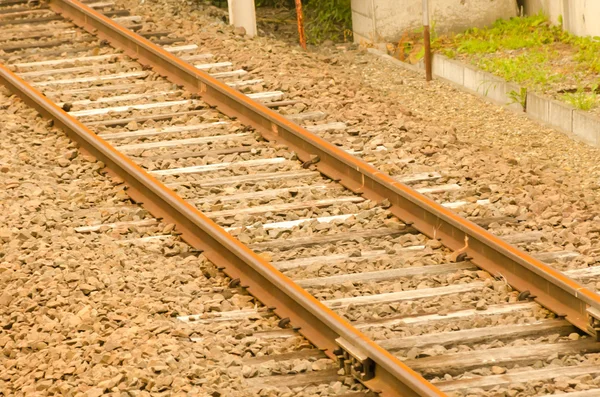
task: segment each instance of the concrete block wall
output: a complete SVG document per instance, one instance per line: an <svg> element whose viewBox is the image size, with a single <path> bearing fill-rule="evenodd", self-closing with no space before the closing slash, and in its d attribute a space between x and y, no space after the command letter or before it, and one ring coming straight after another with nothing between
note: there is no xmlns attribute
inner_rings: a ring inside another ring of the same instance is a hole
<svg viewBox="0 0 600 397"><path fill-rule="evenodd" d="M521 93L521 87L469 65L453 60L441 55L435 54L433 60L433 73L435 77L451 82L460 88L478 95L494 103L506 106L515 111L523 112L522 104L516 103L510 92ZM528 116L591 145L600 147L600 118L589 113L578 110L566 103L554 100L528 91L526 101L526 112ZM424 65L422 61L415 65L406 64L375 49L369 49L370 52L377 54L388 59L401 67L417 71L424 71Z"/></svg>
<svg viewBox="0 0 600 397"><path fill-rule="evenodd" d="M411 31L422 26L422 0L351 0L354 36L356 42L366 41L375 43L384 42L394 42L399 40L404 32ZM499 18L509 18L517 15L517 5L516 0L430 0L430 14L431 24L439 33L452 32L460 32L472 27L481 27L489 25Z"/></svg>
<svg viewBox="0 0 600 397"><path fill-rule="evenodd" d="M353 34L355 42L378 42L380 41L376 35L375 23L373 5L373 0L351 0L352 14Z"/></svg>
<svg viewBox="0 0 600 397"><path fill-rule="evenodd" d="M365 41L375 43L395 42L406 32L419 28L422 24L422 0L351 0L354 36L356 42ZM509 18L518 14L517 0L430 0L431 23L439 33L460 32L469 28L487 26L500 18ZM542 12L549 16L550 20L557 24L562 17L564 28L575 35L584 36L600 36L600 0L519 0L526 14L531 15Z"/></svg>
<svg viewBox="0 0 600 397"><path fill-rule="evenodd" d="M568 132L573 133L573 118L574 108L568 104L554 100L548 100L548 119L547 123L558 128L560 130ZM577 129L575 129L577 135L584 135Z"/></svg>
<svg viewBox="0 0 600 397"><path fill-rule="evenodd" d="M527 113L536 119L545 123L548 123L550 119L549 111L549 101L533 93L528 92L527 97L527 104L526 102Z"/></svg>
<svg viewBox="0 0 600 397"><path fill-rule="evenodd" d="M586 142L594 146L600 146L600 119L594 116L578 110L573 110L572 115L572 132Z"/></svg>
<svg viewBox="0 0 600 397"><path fill-rule="evenodd" d="M522 0L524 6L524 10L527 15L531 15L536 14L541 11L548 16L552 22L557 24L562 16L564 29L578 36L600 36L600 1L596 0Z"/></svg>

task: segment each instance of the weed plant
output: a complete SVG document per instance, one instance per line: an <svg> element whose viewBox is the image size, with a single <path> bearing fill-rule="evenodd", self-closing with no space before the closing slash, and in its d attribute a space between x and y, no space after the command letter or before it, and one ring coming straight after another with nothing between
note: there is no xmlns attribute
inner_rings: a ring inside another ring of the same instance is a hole
<svg viewBox="0 0 600 397"><path fill-rule="evenodd" d="M598 84L594 84L589 92L580 86L575 93L566 93L561 96L561 99L569 103L573 106L579 109L584 110L590 110L596 106L598 102Z"/></svg>
<svg viewBox="0 0 600 397"><path fill-rule="evenodd" d="M308 42L312 44L319 44L327 40L336 42L345 41L351 38L352 27L351 8L351 0L309 0L306 5L306 29Z"/></svg>

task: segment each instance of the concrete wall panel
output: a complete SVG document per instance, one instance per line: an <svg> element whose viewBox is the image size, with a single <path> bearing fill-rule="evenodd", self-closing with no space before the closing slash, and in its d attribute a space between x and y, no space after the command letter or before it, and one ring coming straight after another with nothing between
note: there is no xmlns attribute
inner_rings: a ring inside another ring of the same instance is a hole
<svg viewBox="0 0 600 397"><path fill-rule="evenodd" d="M600 136L600 119L593 116L585 113L581 111L575 110L573 113L573 133L577 136L582 139L586 142L595 146L598 146L598 139Z"/></svg>
<svg viewBox="0 0 600 397"><path fill-rule="evenodd" d="M554 126L558 127L562 130L570 133L573 132L573 114L574 108L568 104L564 103L554 100L549 100L549 123Z"/></svg>
<svg viewBox="0 0 600 397"><path fill-rule="evenodd" d="M525 14L532 15L541 11L548 16L552 22L559 23L559 17L562 16L564 29L576 35L583 36L600 36L600 1L594 0L525 0Z"/></svg>
<svg viewBox="0 0 600 397"><path fill-rule="evenodd" d="M470 68L471 67L465 67L464 72L464 84L468 89L472 90L489 99L497 103L502 104L507 103L506 88L506 82L502 79L496 77L486 72Z"/></svg>
<svg viewBox="0 0 600 397"><path fill-rule="evenodd" d="M527 113L537 119L547 123L549 122L549 102L547 99L537 95L537 94L529 92L527 95Z"/></svg>
<svg viewBox="0 0 600 397"><path fill-rule="evenodd" d="M516 15L516 0L430 0L430 13L431 25L435 27L436 31L441 33L448 32L460 32L472 27L481 27L489 25L499 18L509 18ZM372 37L376 37L378 41L391 42L398 41L404 32L411 31L422 26L422 0L352 0L353 15L374 16ZM357 31L361 36L365 36L364 32ZM353 18L353 24L357 23Z"/></svg>
<svg viewBox="0 0 600 397"><path fill-rule="evenodd" d="M365 1L361 0L351 0L351 3L352 11L363 15L364 16L369 17L373 17L373 0L369 0Z"/></svg>
<svg viewBox="0 0 600 397"><path fill-rule="evenodd" d="M481 86L480 82L483 78L483 72L474 67L470 65L465 65L464 73L463 77L464 83L465 88L477 93L483 94L483 90Z"/></svg>
<svg viewBox="0 0 600 397"><path fill-rule="evenodd" d="M363 40L369 42L374 41L374 37L375 31L372 18L360 14L353 11L352 13L354 38L355 42L359 42Z"/></svg>
<svg viewBox="0 0 600 397"><path fill-rule="evenodd" d="M446 58L434 55L432 59L432 74L438 76L443 76L445 63ZM423 69L425 69L425 64L423 60Z"/></svg>
<svg viewBox="0 0 600 397"><path fill-rule="evenodd" d="M393 42L399 40L403 33L419 28L422 24L422 9L421 0L352 0L353 20L354 30L362 37L377 42ZM516 15L517 9L516 0L430 0L431 23L439 33L452 32L459 32L472 27L481 27L489 25L499 18L509 18ZM582 36L600 36L600 0L524 0L524 13L531 15L542 11L556 24L562 16L564 28L574 34ZM370 24L366 23L367 18L371 20Z"/></svg>
<svg viewBox="0 0 600 397"><path fill-rule="evenodd" d="M456 84L464 85L464 68L463 64L449 59L445 59L442 74L444 78Z"/></svg>

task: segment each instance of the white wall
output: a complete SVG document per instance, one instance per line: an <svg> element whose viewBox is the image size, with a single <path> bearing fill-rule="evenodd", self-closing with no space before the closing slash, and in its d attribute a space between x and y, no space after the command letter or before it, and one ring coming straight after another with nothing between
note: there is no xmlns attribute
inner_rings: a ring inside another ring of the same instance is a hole
<svg viewBox="0 0 600 397"><path fill-rule="evenodd" d="M352 12L355 41L359 42L365 40L371 42L391 42L399 40L403 33L422 26L422 0L352 0ZM509 18L516 15L516 0L429 0L430 6L430 23L440 33L451 31L458 32L473 27L481 27L489 25L499 18Z"/></svg>
<svg viewBox="0 0 600 397"><path fill-rule="evenodd" d="M525 12L530 15L542 11L556 24L559 20L560 15L563 19L563 27L568 31L576 35L583 36L600 36L600 0L524 0L525 6Z"/></svg>

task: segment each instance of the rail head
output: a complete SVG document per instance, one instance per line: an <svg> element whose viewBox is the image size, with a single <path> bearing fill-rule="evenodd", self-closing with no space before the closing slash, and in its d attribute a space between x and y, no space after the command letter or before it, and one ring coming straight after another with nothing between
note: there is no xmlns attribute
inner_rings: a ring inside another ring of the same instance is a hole
<svg viewBox="0 0 600 397"><path fill-rule="evenodd" d="M289 318L292 325L312 343L341 364L348 360L352 362L352 376L372 390L384 396L400 396L441 397L446 395L391 354L382 348L271 265L175 193L50 100L0 63L0 81L26 103L38 110L42 115L50 119L84 150L105 164L109 172L126 182L128 194L155 216L175 224L183 239L195 248L233 279L240 279L241 284L251 294L282 318Z"/></svg>
<svg viewBox="0 0 600 397"><path fill-rule="evenodd" d="M98 35L140 62L152 67L156 72L198 94L208 103L215 106L225 114L239 118L242 122L256 128L265 138L279 141L289 146L303 161L318 158L317 169L324 174L338 181L344 186L373 200L388 199L392 205L390 209L396 216L431 238L437 239L448 248L455 250L463 248L474 263L495 276L504 278L514 288L520 291L528 290L538 303L561 316L586 333L597 336L600 325L600 296L585 287L469 221L461 217L376 169L249 98L165 51L158 46L121 26L90 8L74 0L50 0L50 7L85 29Z"/></svg>

